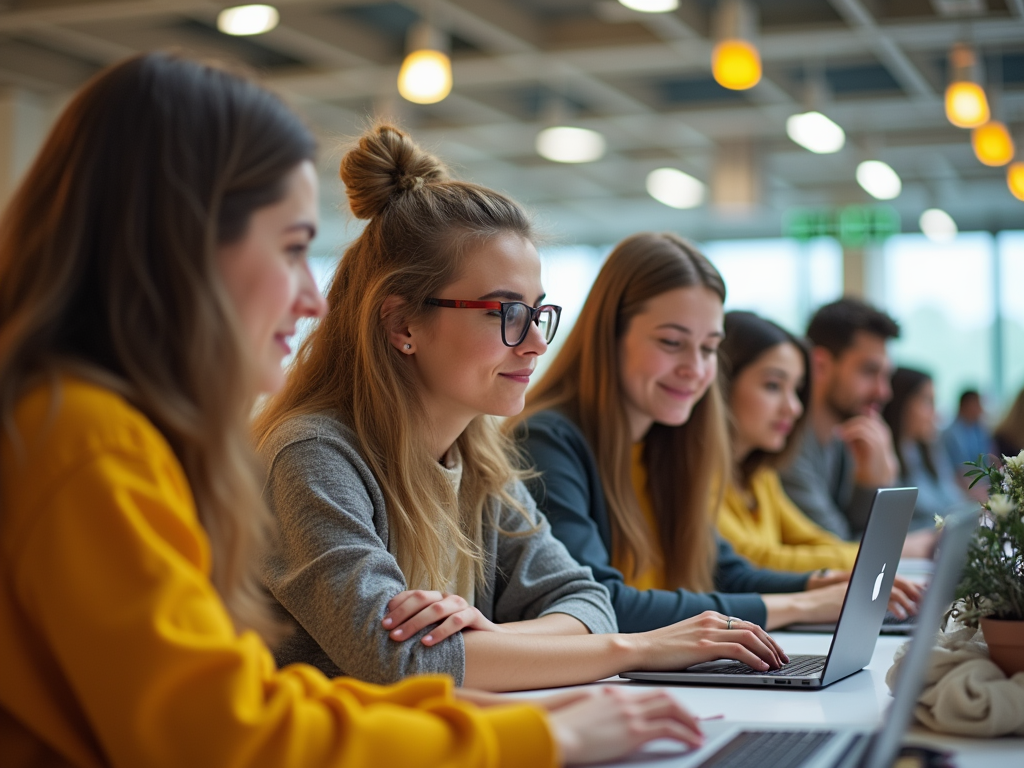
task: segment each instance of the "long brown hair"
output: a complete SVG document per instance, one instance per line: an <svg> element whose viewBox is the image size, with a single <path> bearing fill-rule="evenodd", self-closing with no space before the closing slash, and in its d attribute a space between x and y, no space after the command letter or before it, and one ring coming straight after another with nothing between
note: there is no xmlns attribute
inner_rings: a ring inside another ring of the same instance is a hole
<svg viewBox="0 0 1024 768"><path fill-rule="evenodd" d="M729 466L728 441L721 395L716 381L694 408L687 424L673 427L654 423L645 438L644 461L648 470L648 485L663 547L656 547L643 517L631 480L631 441L620 374L619 341L634 317L643 312L650 299L672 290L702 285L725 301L725 284L716 269L694 246L672 233L641 233L625 239L614 248L599 273L576 324L543 378L528 394L526 410L508 426L512 429L539 411L555 408L564 412L579 425L596 456L609 513L615 559L632 565L632 577L652 567L663 566L670 585L703 592L713 588L715 493L721 494ZM658 562L657 551L664 551L666 563Z"/></svg>
<svg viewBox="0 0 1024 768"><path fill-rule="evenodd" d="M443 589L452 582L467 586L483 575L482 518L485 505L496 500L523 511L505 488L520 475L512 463L509 443L489 416L477 416L457 440L463 463L463 477L458 498L435 458L430 457L422 427L425 422L417 381L407 358L391 345L387 331L395 322L385 312L399 313L402 324L412 324L439 310L425 303L459 277L462 258L468 248L505 233L531 239L531 222L515 201L484 187L451 179L445 166L396 127L380 123L363 134L342 160L341 173L353 215L368 220L365 229L343 255L329 292L330 311L300 347L284 389L269 402L256 421L257 440L262 444L281 423L301 414L330 412L355 431L362 452L384 494L392 549L410 588ZM400 300L400 308L387 309L393 296Z"/></svg>
<svg viewBox="0 0 1024 768"><path fill-rule="evenodd" d="M314 140L299 120L272 94L237 74L162 53L131 58L101 73L78 93L59 119L0 222L0 410L8 437L17 445L12 413L26 389L42 378L56 382L62 371L72 371L119 391L160 430L181 462L212 550L212 580L239 628L254 628L272 639L276 628L255 571L257 554L270 537L270 517L260 498L259 477L246 428L254 394L238 322L218 269L217 248L244 236L252 211L283 198L287 173L314 155Z"/></svg>

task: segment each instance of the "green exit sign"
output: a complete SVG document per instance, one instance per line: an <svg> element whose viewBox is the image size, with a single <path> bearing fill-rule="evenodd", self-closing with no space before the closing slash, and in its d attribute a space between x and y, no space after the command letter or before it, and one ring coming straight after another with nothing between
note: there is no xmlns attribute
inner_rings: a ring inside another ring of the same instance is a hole
<svg viewBox="0 0 1024 768"><path fill-rule="evenodd" d="M815 208L795 209L787 213L784 220L784 235L803 241L819 237L833 237L843 245L856 247L882 240L900 232L900 218L898 212L890 206L849 206L841 208Z"/></svg>

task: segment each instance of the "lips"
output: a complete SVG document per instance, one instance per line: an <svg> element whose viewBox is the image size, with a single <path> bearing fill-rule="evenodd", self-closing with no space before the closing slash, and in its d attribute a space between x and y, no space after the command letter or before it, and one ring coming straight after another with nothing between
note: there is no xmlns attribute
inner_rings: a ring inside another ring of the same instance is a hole
<svg viewBox="0 0 1024 768"><path fill-rule="evenodd" d="M295 331L294 330L290 332L280 333L274 334L274 339L284 352L285 356L291 353L291 347L288 340L294 335Z"/></svg>
<svg viewBox="0 0 1024 768"><path fill-rule="evenodd" d="M498 375L519 383L529 383L530 377L533 373L533 369L528 368L514 371L503 372Z"/></svg>
<svg viewBox="0 0 1024 768"><path fill-rule="evenodd" d="M669 386L663 383L659 383L658 386L667 394L674 399L683 401L693 399L696 394L696 390L685 389L681 389Z"/></svg>

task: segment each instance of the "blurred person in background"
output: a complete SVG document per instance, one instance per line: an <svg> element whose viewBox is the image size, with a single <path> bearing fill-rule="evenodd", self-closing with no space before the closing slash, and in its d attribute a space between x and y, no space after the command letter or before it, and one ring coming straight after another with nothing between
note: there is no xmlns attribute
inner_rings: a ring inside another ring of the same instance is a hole
<svg viewBox="0 0 1024 768"><path fill-rule="evenodd" d="M967 461L977 461L978 457L994 454L996 449L993 437L984 422L984 410L980 394L977 390L969 389L961 393L957 416L942 434L942 442L946 453L953 465L958 482L966 490L971 482L970 478L965 477L963 463ZM987 482L975 485L979 493L978 499L983 500L980 495L986 492Z"/></svg>
<svg viewBox="0 0 1024 768"><path fill-rule="evenodd" d="M944 517L951 512L976 506L957 480L955 469L938 437L933 379L928 374L915 369L900 367L895 370L891 379L892 397L883 410L883 417L892 431L900 468L897 480L900 485L918 487L918 496L910 526L911 531L933 528L935 517Z"/></svg>
<svg viewBox="0 0 1024 768"><path fill-rule="evenodd" d="M1005 416L995 429L994 434L997 450L1000 456L1014 457L1024 449L1024 388L1022 388Z"/></svg>
<svg viewBox="0 0 1024 768"><path fill-rule="evenodd" d="M858 544L843 540L809 520L785 494L776 468L788 461L799 446L802 430L806 427L808 402L810 397L809 352L803 343L779 325L749 312L730 312L725 315L725 337L721 345L723 393L731 413L732 474L717 519L718 530L738 552L757 566L794 571L827 568L850 570L856 559Z"/></svg>
<svg viewBox="0 0 1024 768"><path fill-rule="evenodd" d="M809 427L802 436L800 449L792 463L781 472L784 491L805 514L822 527L846 540L856 540L865 528L875 489L894 485L900 470L891 432L879 413L892 395L890 386L891 364L886 346L888 340L899 337L899 325L887 314L858 299L847 297L819 308L809 323L807 335L811 345L811 372L812 388L809 411ZM934 533L923 532L909 535L902 554L909 557L928 557L934 545Z"/></svg>

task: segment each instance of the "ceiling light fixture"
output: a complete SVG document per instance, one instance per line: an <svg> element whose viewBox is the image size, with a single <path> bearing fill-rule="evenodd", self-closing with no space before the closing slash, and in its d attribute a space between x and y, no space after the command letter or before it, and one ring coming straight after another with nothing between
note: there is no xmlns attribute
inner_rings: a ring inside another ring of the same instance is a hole
<svg viewBox="0 0 1024 768"><path fill-rule="evenodd" d="M954 220L946 211L936 208L931 208L924 211L919 218L920 228L927 239L935 243L946 243L955 239L958 233L958 228Z"/></svg>
<svg viewBox="0 0 1024 768"><path fill-rule="evenodd" d="M880 200L889 200L898 197L902 189L902 183L898 175L893 168L883 161L875 160L869 160L859 163L856 172L856 179L860 186L873 197Z"/></svg>
<svg viewBox="0 0 1024 768"><path fill-rule="evenodd" d="M651 171L646 178L646 190L656 200L667 206L678 209L689 209L701 205L705 196L705 186L703 182L675 168L666 167Z"/></svg>
<svg viewBox="0 0 1024 768"><path fill-rule="evenodd" d="M1011 136L1004 123L994 120L972 130L971 139L975 155L980 162L988 166L1002 166L1010 162L1014 156L1014 144Z"/></svg>
<svg viewBox="0 0 1024 768"><path fill-rule="evenodd" d="M678 0L619 0L621 5L632 10L645 13L661 13L670 12L676 10L679 6Z"/></svg>
<svg viewBox="0 0 1024 768"><path fill-rule="evenodd" d="M555 162L568 163L583 163L598 160L604 155L606 148L605 138L599 132L584 128L565 126L555 126L544 129L537 135L535 145L536 151L544 158Z"/></svg>
<svg viewBox="0 0 1024 768"><path fill-rule="evenodd" d="M762 68L759 52L753 43L757 22L756 12L746 0L725 0L721 5L715 18L716 42L712 55L712 72L715 80L723 87L734 90L745 90L753 87L761 80Z"/></svg>
<svg viewBox="0 0 1024 768"><path fill-rule="evenodd" d="M1024 201L1024 161L1019 161L1011 164L1008 169L1007 174L1007 181L1008 187L1013 195L1019 200Z"/></svg>
<svg viewBox="0 0 1024 768"><path fill-rule="evenodd" d="M451 62L447 52L448 44L447 37L426 22L420 22L411 28L408 38L408 54L402 64L398 78L398 90L402 97L411 102L419 104L431 104L439 102L446 98L452 90L453 81Z"/></svg>
<svg viewBox="0 0 1024 768"><path fill-rule="evenodd" d="M845 143L845 133L841 127L822 113L815 111L810 111L803 113L791 115L787 120L786 125L787 134L791 140L810 151L819 154L835 153L842 149Z"/></svg>
<svg viewBox="0 0 1024 768"><path fill-rule="evenodd" d="M989 104L984 90L980 84L980 70L975 53L969 46L960 43L953 46L949 56L949 62L951 74L950 81L945 93L945 108L947 119L955 126L963 128L975 128L987 122L990 116Z"/></svg>
<svg viewBox="0 0 1024 768"><path fill-rule="evenodd" d="M233 7L222 10L217 16L217 29L223 33L235 36L245 36L262 34L272 30L279 24L279 13L275 7L263 4L253 4Z"/></svg>

